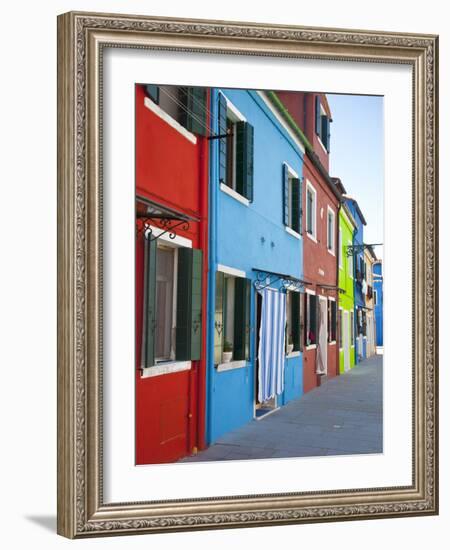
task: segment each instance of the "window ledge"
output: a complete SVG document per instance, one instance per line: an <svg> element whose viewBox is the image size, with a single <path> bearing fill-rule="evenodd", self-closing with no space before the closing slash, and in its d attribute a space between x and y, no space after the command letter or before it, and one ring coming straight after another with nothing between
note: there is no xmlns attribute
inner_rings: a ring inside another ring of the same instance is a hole
<svg viewBox="0 0 450 550"><path fill-rule="evenodd" d="M294 237L298 239L301 239L301 235L290 227L289 226L285 226L285 229L287 233Z"/></svg>
<svg viewBox="0 0 450 550"><path fill-rule="evenodd" d="M284 356L287 359L298 357L300 356L301 352L297 350L298 351L293 351L289 354Z"/></svg>
<svg viewBox="0 0 450 550"><path fill-rule="evenodd" d="M196 135L192 133L185 128L177 121L168 114L155 103L150 99L146 97L144 100L144 105L155 114L194 145L197 144L197 139Z"/></svg>
<svg viewBox="0 0 450 550"><path fill-rule="evenodd" d="M330 345L336 345L336 341L332 341L327 343Z"/></svg>
<svg viewBox="0 0 450 550"><path fill-rule="evenodd" d="M335 252L327 247L327 250L330 255L335 256Z"/></svg>
<svg viewBox="0 0 450 550"><path fill-rule="evenodd" d="M216 368L217 372L221 372L231 370L233 370L246 367L248 365L247 361L243 360L238 360L240 361L231 361L229 362L216 365Z"/></svg>
<svg viewBox="0 0 450 550"><path fill-rule="evenodd" d="M313 345L306 346L306 350L312 350L317 348L317 344L311 344Z"/></svg>
<svg viewBox="0 0 450 550"><path fill-rule="evenodd" d="M226 194L233 198L242 204L246 206L249 206L250 202L248 199L241 195L233 189L229 187L223 183L220 183L220 190Z"/></svg>
<svg viewBox="0 0 450 550"><path fill-rule="evenodd" d="M146 367L142 369L141 378L148 378L168 374L189 370L191 369L192 365L192 361L172 361L174 362L161 363L151 367Z"/></svg>
<svg viewBox="0 0 450 550"><path fill-rule="evenodd" d="M317 240L314 235L313 235L307 231L306 230L306 235L314 242L317 244Z"/></svg>

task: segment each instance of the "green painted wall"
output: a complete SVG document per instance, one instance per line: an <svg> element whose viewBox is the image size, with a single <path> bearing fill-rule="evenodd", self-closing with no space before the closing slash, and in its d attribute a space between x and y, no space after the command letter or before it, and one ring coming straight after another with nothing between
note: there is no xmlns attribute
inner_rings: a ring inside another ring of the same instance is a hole
<svg viewBox="0 0 450 550"><path fill-rule="evenodd" d="M355 343L351 341L351 319L350 312L354 312L354 279L350 276L351 270L351 258L347 257L346 251L349 244L352 244L354 225L350 216L342 206L339 215L339 227L340 233L339 244L340 248L339 253L339 300L338 307L342 309L342 324L344 319L344 311L348 311L349 320L348 325L348 340L351 346ZM341 347L339 355L339 365L340 373L344 373L344 351ZM353 368L355 364L354 346L350 348L350 368ZM342 332L345 326L342 326ZM343 336L342 341L341 345L343 345Z"/></svg>

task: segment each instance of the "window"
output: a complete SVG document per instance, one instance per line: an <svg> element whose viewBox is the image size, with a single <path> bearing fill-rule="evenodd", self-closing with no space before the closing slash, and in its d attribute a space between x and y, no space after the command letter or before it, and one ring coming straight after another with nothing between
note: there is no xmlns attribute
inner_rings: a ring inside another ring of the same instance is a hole
<svg viewBox="0 0 450 550"><path fill-rule="evenodd" d="M351 346L354 346L355 341L354 320L354 313L352 310L350 313L350 336Z"/></svg>
<svg viewBox="0 0 450 550"><path fill-rule="evenodd" d="M336 342L336 332L337 326L336 328L337 318L336 301L328 299L328 312L327 310L328 316L328 342Z"/></svg>
<svg viewBox="0 0 450 550"><path fill-rule="evenodd" d="M305 340L306 346L315 345L317 342L317 304L318 300L316 295L311 294L307 293L309 294L305 294L306 300L306 323Z"/></svg>
<svg viewBox="0 0 450 550"><path fill-rule="evenodd" d="M339 310L339 349L342 349L343 347L343 342L344 338L343 333L344 328L343 325L343 313L341 307Z"/></svg>
<svg viewBox="0 0 450 550"><path fill-rule="evenodd" d="M316 133L328 153L330 152L330 125L331 119L327 115L321 103L320 96L316 94L315 101L315 107L316 121L315 125Z"/></svg>
<svg viewBox="0 0 450 550"><path fill-rule="evenodd" d="M307 182L306 207L306 225L307 233L315 239L316 237L316 222L317 198L316 192L309 182Z"/></svg>
<svg viewBox="0 0 450 550"><path fill-rule="evenodd" d="M283 222L285 226L290 228L294 231L299 234L302 232L302 209L301 205L302 201L302 182L297 175L285 162L283 165Z"/></svg>
<svg viewBox="0 0 450 550"><path fill-rule="evenodd" d="M199 360L201 351L202 250L170 246L148 239L145 243L143 330L142 359L141 364L142 368L148 368L162 362L174 361Z"/></svg>
<svg viewBox="0 0 450 550"><path fill-rule="evenodd" d="M215 321L214 344L214 364L221 364L223 351L232 351L232 360L248 360L250 356L250 280L242 277L236 277L217 270L216 278Z"/></svg>
<svg viewBox="0 0 450 550"><path fill-rule="evenodd" d="M342 228L339 228L339 268L342 269L343 269L343 255L342 236Z"/></svg>
<svg viewBox="0 0 450 550"><path fill-rule="evenodd" d="M352 279L354 275L353 272L353 253L348 256L348 274ZM352 245L351 241L348 241L348 246L351 247Z"/></svg>
<svg viewBox="0 0 450 550"><path fill-rule="evenodd" d="M150 84L146 84L145 89L147 96L155 103L167 114L173 119L190 132L204 136L208 134L206 118L206 103L207 99L206 88L202 87L159 86Z"/></svg>
<svg viewBox="0 0 450 550"><path fill-rule="evenodd" d="M234 107L227 100L223 94L219 94L219 113L218 118L219 126L218 131L220 136L219 141L219 179L220 183L225 185L250 201L253 201L253 139L254 131L253 126L241 118L242 117Z"/></svg>
<svg viewBox="0 0 450 550"><path fill-rule="evenodd" d="M373 299L374 305L377 305L377 290L374 289L373 292Z"/></svg>
<svg viewBox="0 0 450 550"><path fill-rule="evenodd" d="M286 353L288 353L288 346L292 345L292 351L302 351L302 346L301 335L303 332L303 312L301 296L300 292L291 291L287 291L286 296L286 336L285 340L286 344Z"/></svg>
<svg viewBox="0 0 450 550"><path fill-rule="evenodd" d="M327 248L333 255L335 250L335 213L329 206L327 212Z"/></svg>

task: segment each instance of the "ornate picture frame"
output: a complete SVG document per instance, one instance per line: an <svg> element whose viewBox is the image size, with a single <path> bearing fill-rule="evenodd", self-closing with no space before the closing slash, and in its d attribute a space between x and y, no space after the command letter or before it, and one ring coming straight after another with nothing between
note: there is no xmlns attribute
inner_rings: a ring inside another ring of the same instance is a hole
<svg viewBox="0 0 450 550"><path fill-rule="evenodd" d="M69 538L142 533L364 519L438 514L438 273L438 37L431 35L298 27L262 24L71 12L58 16L58 533ZM103 497L103 430L102 396L103 368L103 285L102 212L103 205L102 104L103 51L105 47L224 54L402 64L412 67L413 80L412 223L413 257L412 442L412 485L401 486L225 497L166 500L152 500L151 494L146 502L105 503Z"/></svg>

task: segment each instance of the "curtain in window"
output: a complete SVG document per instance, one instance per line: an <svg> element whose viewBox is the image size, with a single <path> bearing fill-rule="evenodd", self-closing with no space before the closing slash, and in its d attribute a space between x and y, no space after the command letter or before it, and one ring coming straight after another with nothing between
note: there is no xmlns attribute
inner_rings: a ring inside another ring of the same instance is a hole
<svg viewBox="0 0 450 550"><path fill-rule="evenodd" d="M258 399L260 403L265 401L275 396L275 394L281 394L284 388L285 333L286 315L286 294L266 288L261 291L262 303L259 350L258 354L259 364L258 372L259 386Z"/></svg>

